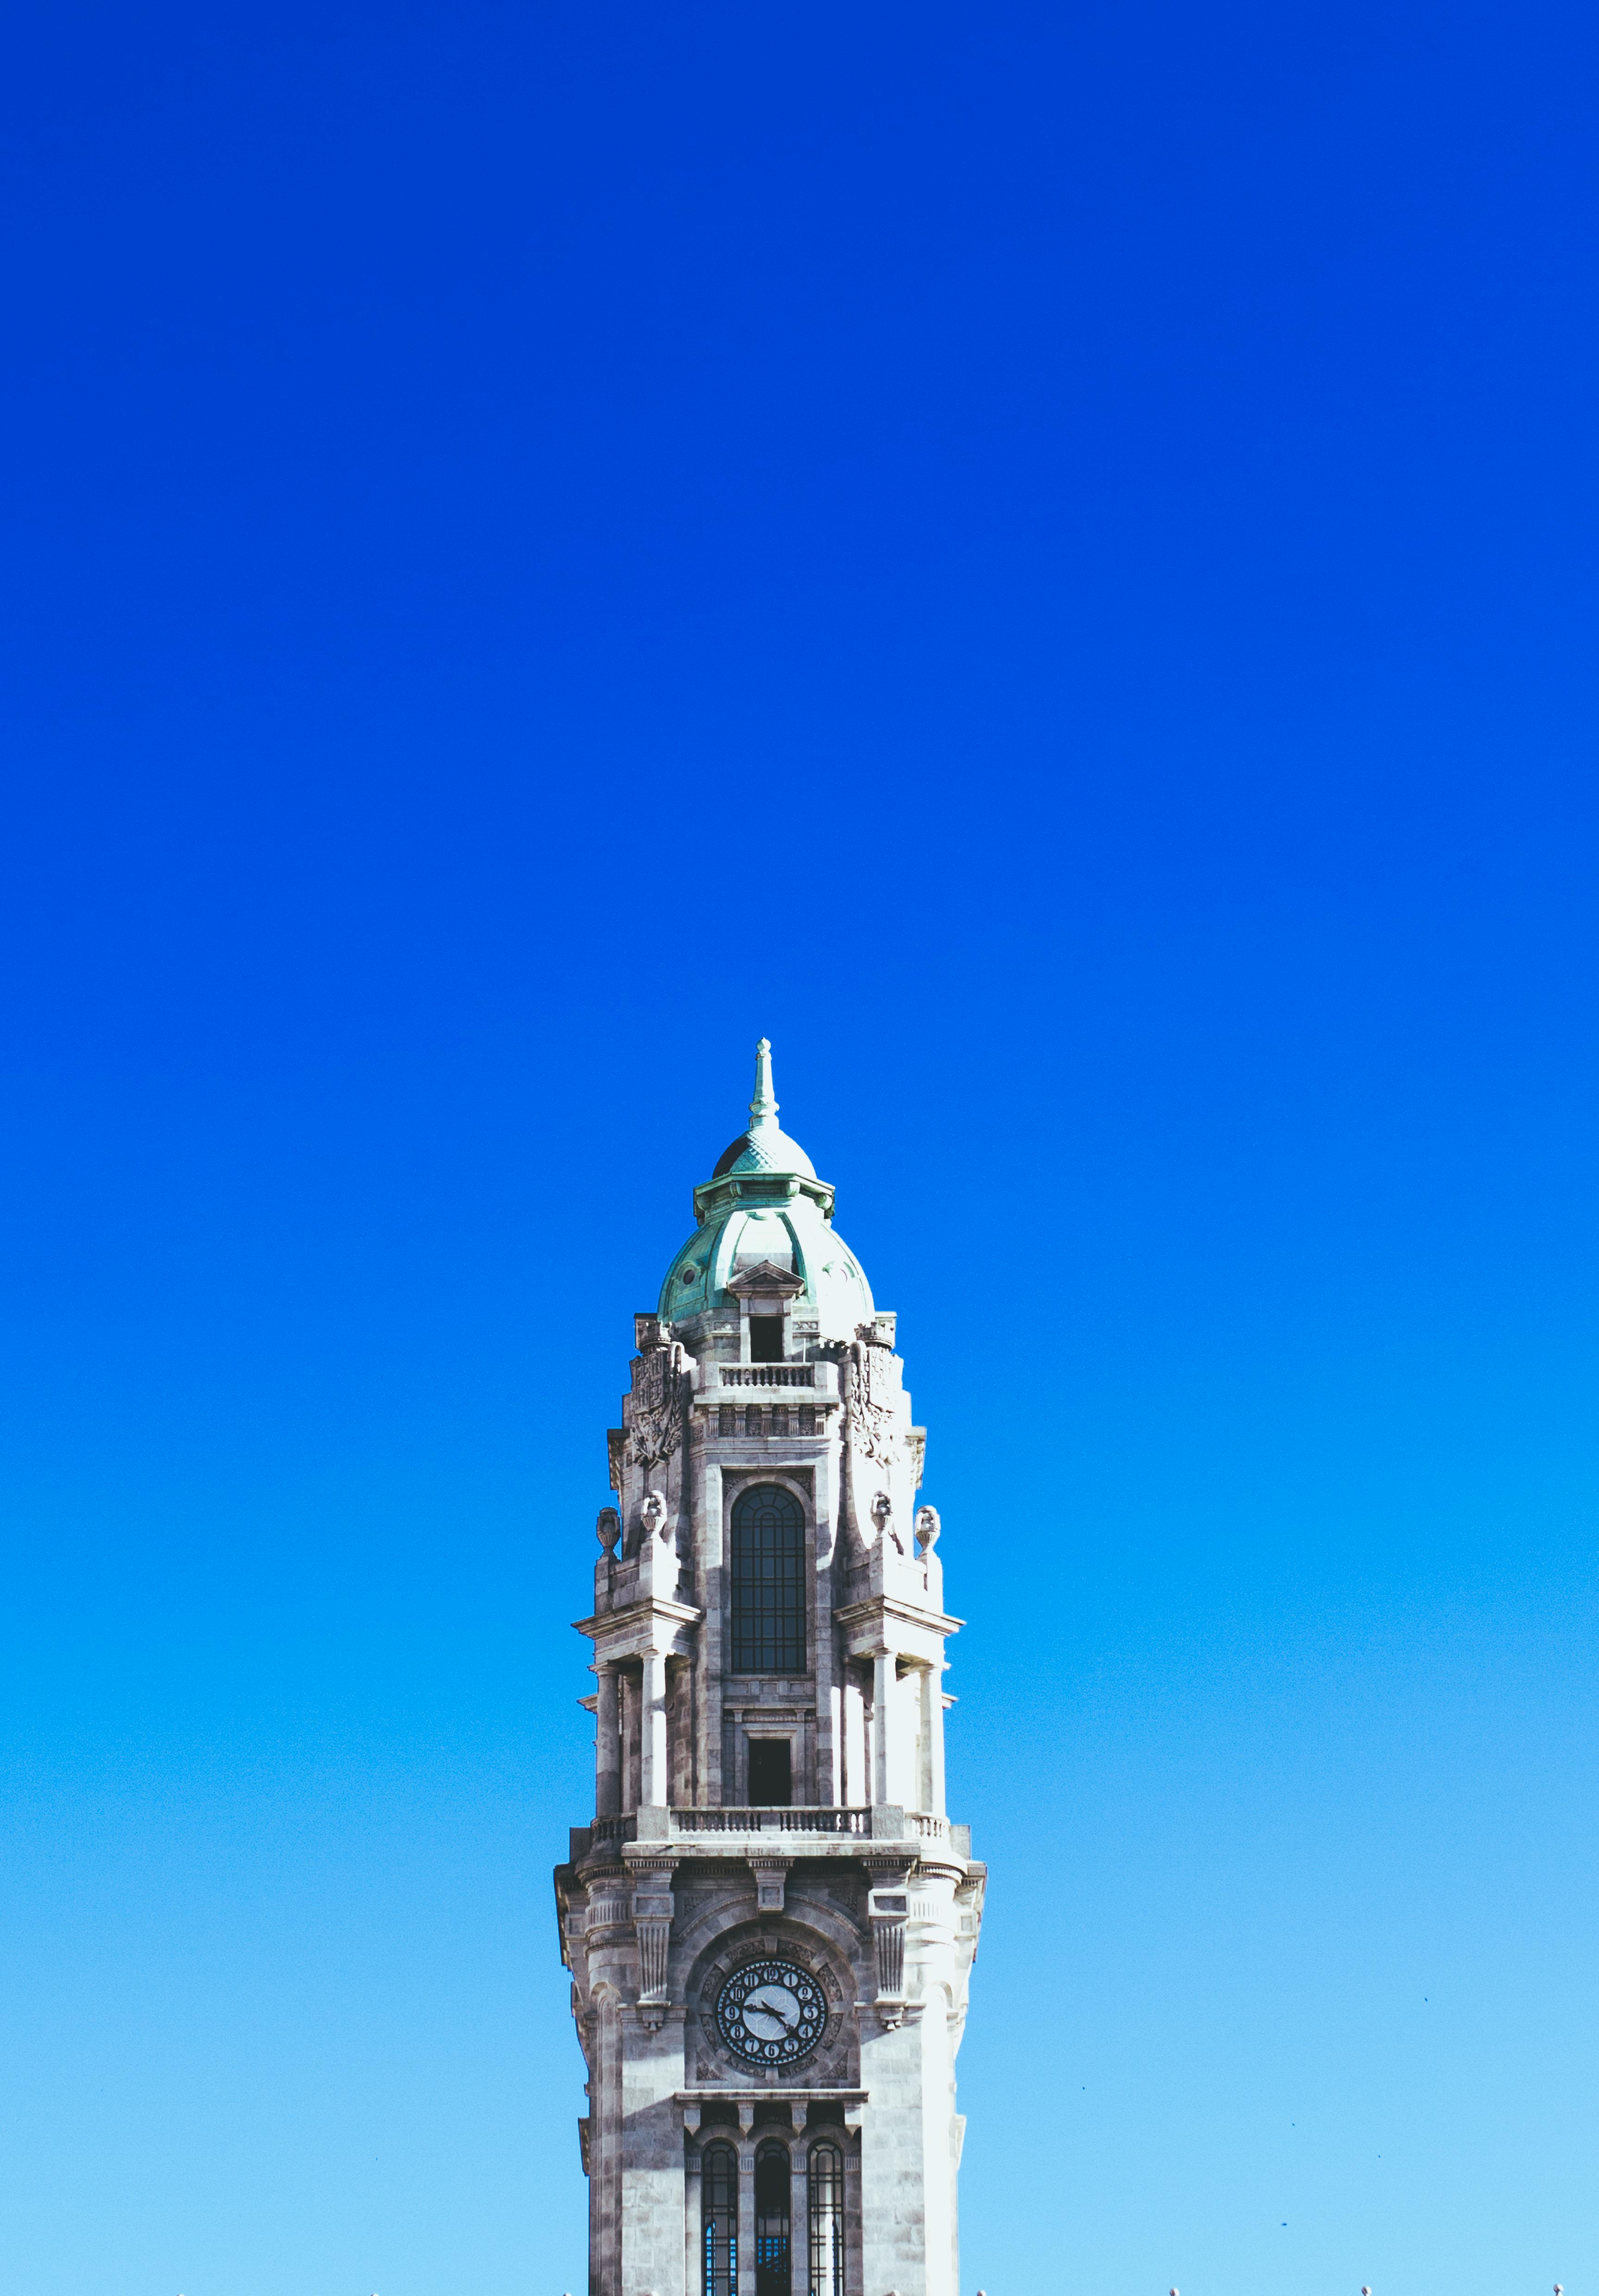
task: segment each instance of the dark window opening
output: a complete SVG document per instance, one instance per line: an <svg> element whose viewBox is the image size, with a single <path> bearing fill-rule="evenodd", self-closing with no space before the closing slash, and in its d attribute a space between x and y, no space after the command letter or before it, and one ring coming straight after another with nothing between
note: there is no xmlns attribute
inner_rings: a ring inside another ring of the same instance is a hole
<svg viewBox="0 0 1599 2296"><path fill-rule="evenodd" d="M736 2157L729 2149L717 2145L703 2155L701 2193L704 2296L738 2296L738 2179Z"/></svg>
<svg viewBox="0 0 1599 2296"><path fill-rule="evenodd" d="M841 2152L833 2144L815 2145L810 2152L810 2296L844 2296L844 2248L843 2167Z"/></svg>
<svg viewBox="0 0 1599 2296"><path fill-rule="evenodd" d="M779 1363L784 1360L783 1341L783 1316L752 1316L750 1320L751 1360L759 1363Z"/></svg>
<svg viewBox="0 0 1599 2296"><path fill-rule="evenodd" d="M791 2296L790 2243L790 2162L787 2150L775 2142L761 2146L755 2159L756 2242L756 2296Z"/></svg>
<svg viewBox="0 0 1599 2296"><path fill-rule="evenodd" d="M748 1802L750 1806L786 1807L791 1803L791 1748L789 1740L750 1739L748 1747Z"/></svg>
<svg viewBox="0 0 1599 2296"><path fill-rule="evenodd" d="M806 1669L804 1521L798 1500L779 1487L759 1485L741 1494L734 1507L732 1521L732 1669L736 1673L794 1673Z"/></svg>

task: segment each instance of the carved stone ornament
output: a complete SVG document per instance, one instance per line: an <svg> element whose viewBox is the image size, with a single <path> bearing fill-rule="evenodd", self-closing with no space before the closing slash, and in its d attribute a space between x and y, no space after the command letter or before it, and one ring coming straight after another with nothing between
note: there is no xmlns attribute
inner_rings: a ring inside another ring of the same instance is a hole
<svg viewBox="0 0 1599 2296"><path fill-rule="evenodd" d="M893 1396L890 1354L872 1342L872 1325L863 1325L849 1350L849 1374L848 1405L849 1433L853 1447L863 1456L886 1465L895 1463Z"/></svg>
<svg viewBox="0 0 1599 2296"><path fill-rule="evenodd" d="M938 1511L930 1505L923 1505L917 1512L915 1518L915 1537L923 1554L931 1552L937 1543L941 1530L940 1519Z"/></svg>
<svg viewBox="0 0 1599 2296"><path fill-rule="evenodd" d="M663 1494L658 1489L652 1488L646 1496L641 1510L641 1519L646 1537L664 1537L668 1529L669 1518L667 1502Z"/></svg>
<svg viewBox="0 0 1599 2296"><path fill-rule="evenodd" d="M893 2030L903 2021L905 2013L904 1983L905 1948L908 1910L908 1867L882 1866L874 1870L867 1909L874 1938L878 1993L875 2006L885 2029Z"/></svg>
<svg viewBox="0 0 1599 2296"><path fill-rule="evenodd" d="M635 1866L636 1890L632 1908L640 1958L639 2014L647 2030L657 2031L664 2020L668 2000L667 1986L670 1935L675 1908L672 1884L674 1867L672 1861L647 1861Z"/></svg>
<svg viewBox="0 0 1599 2296"><path fill-rule="evenodd" d="M629 1445L634 1464L645 1472L665 1463L678 1448L683 1434L683 1346L676 1342L645 1352L635 1364L633 1390L627 1406Z"/></svg>
<svg viewBox="0 0 1599 2296"><path fill-rule="evenodd" d="M617 1508L607 1506L599 1511L596 1524L596 1537L606 1556L613 1554L620 1536L620 1518Z"/></svg>
<svg viewBox="0 0 1599 2296"><path fill-rule="evenodd" d="M874 1496L871 1505L871 1513L880 1541L890 1540L898 1552L904 1554L903 1543L894 1525L892 1500L888 1493L879 1490Z"/></svg>
<svg viewBox="0 0 1599 2296"><path fill-rule="evenodd" d="M767 1260L762 1260L752 1265L738 1268L725 1287L739 1298L765 1295L793 1298L804 1292L804 1281L791 1270Z"/></svg>

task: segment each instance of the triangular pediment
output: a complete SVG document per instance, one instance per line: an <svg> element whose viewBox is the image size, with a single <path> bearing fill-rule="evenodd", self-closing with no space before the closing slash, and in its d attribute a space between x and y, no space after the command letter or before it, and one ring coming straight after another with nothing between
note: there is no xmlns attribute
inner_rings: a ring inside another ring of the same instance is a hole
<svg viewBox="0 0 1599 2296"><path fill-rule="evenodd" d="M804 1282L791 1269L781 1267L771 1261L764 1261L738 1271L729 1280L726 1288L742 1298L755 1295L793 1297L804 1291Z"/></svg>

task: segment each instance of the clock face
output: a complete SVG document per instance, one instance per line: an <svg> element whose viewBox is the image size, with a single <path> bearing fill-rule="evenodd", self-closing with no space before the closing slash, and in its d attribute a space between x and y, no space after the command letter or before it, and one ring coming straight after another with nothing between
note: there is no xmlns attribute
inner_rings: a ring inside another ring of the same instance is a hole
<svg viewBox="0 0 1599 2296"><path fill-rule="evenodd" d="M786 2066L810 2054L820 2042L825 2028L826 2005L817 1980L789 1961L758 1960L742 1965L728 1978L718 1999L716 2013L718 2030L726 2046L748 2064L762 2067Z"/></svg>

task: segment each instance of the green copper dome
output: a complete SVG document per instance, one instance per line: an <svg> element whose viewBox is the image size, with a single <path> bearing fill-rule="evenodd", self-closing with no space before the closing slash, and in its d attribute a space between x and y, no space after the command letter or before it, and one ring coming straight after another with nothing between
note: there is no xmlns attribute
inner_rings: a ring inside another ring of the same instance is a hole
<svg viewBox="0 0 1599 2296"><path fill-rule="evenodd" d="M726 1149L714 1168L713 1179L719 1179L728 1173L761 1172L795 1173L815 1179L815 1168L803 1150L780 1128L775 1120L778 1108L773 1088L769 1040L763 1037L758 1045L755 1095L750 1104L751 1126Z"/></svg>
<svg viewBox="0 0 1599 2296"><path fill-rule="evenodd" d="M815 1324L817 1339L848 1338L875 1312L865 1272L832 1226L833 1190L818 1179L808 1154L777 1126L768 1040L762 1037L757 1050L756 1083L749 1128L724 1151L709 1180L695 1189L696 1231L676 1256L661 1289L658 1313L675 1325L735 1303L724 1287L742 1270L767 1261L794 1274L805 1287L795 1305L795 1323Z"/></svg>

